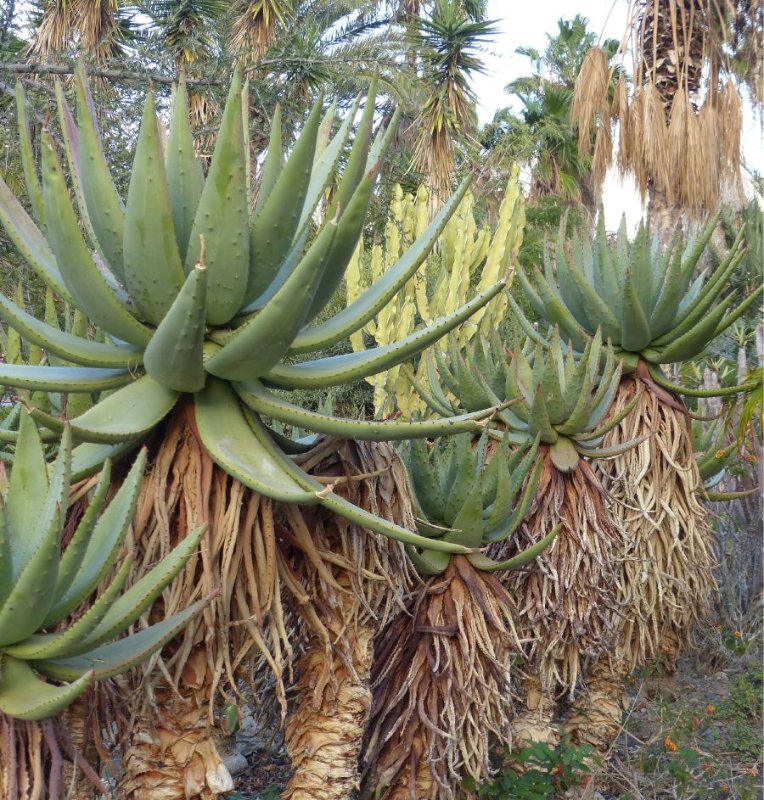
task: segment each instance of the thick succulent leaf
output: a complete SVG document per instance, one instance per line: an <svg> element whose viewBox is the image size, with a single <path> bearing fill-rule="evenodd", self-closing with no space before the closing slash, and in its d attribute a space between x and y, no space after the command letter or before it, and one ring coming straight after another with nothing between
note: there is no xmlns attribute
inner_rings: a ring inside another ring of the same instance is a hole
<svg viewBox="0 0 764 800"><path fill-rule="evenodd" d="M140 438L114 445L86 443L80 444L73 449L72 460L72 481L76 482L91 475L101 469L107 460L116 460L140 445Z"/></svg>
<svg viewBox="0 0 764 800"><path fill-rule="evenodd" d="M349 136L359 103L358 98L348 111L338 131L325 147L321 149L321 144L324 139L324 134L328 135L331 131L325 127L331 123L330 111L335 108L335 104L328 110L319 130L314 160L310 180L297 230L310 224L310 220L318 205L335 176L338 163Z"/></svg>
<svg viewBox="0 0 764 800"><path fill-rule="evenodd" d="M304 503L315 503L314 493L301 487L253 434L249 423L244 415L237 397L229 385L217 379L211 379L195 398L195 418L201 440L210 457L224 470L243 484L265 496L285 502Z"/></svg>
<svg viewBox="0 0 764 800"><path fill-rule="evenodd" d="M337 208L343 209L348 206L364 174L368 169L368 158L373 128L377 83L377 77L370 83L362 114L347 161L344 172L329 212L332 216Z"/></svg>
<svg viewBox="0 0 764 800"><path fill-rule="evenodd" d="M500 281L448 315L441 317L432 324L392 344L365 351L324 358L302 363L277 365L262 377L265 383L284 388L323 388L347 383L388 369L419 353L458 325L487 303L504 288L505 283Z"/></svg>
<svg viewBox="0 0 764 800"><path fill-rule="evenodd" d="M321 115L322 97L315 104L288 159L266 199L252 221L249 243L249 277L242 306L252 301L263 291L263 276L274 276L290 250L297 232L310 181L317 136Z"/></svg>
<svg viewBox="0 0 764 800"><path fill-rule="evenodd" d="M75 127L61 90L57 88L59 99L59 110L75 192L82 218L109 268L120 280L124 280L122 252L124 215L124 206L109 171L98 130L95 109L84 69L80 67L76 70L75 84L79 125Z"/></svg>
<svg viewBox="0 0 764 800"><path fill-rule="evenodd" d="M210 325L225 325L244 305L249 271L248 196L241 115L241 81L236 71L230 88L209 170L199 203L186 253L185 268L188 273L200 262L202 239L204 243L204 263L208 270L207 309L207 320Z"/></svg>
<svg viewBox="0 0 764 800"><path fill-rule="evenodd" d="M0 606L1 608L11 590L13 585L13 568L11 546L11 533L8 521L7 509L2 494L0 494Z"/></svg>
<svg viewBox="0 0 764 800"><path fill-rule="evenodd" d="M77 218L70 202L66 185L59 168L50 136L44 136L42 145L43 159L43 189L48 237L67 287L79 307L93 323L117 338L139 345L145 345L150 337L150 330L140 323L118 299L97 266L80 232Z"/></svg>
<svg viewBox="0 0 764 800"><path fill-rule="evenodd" d="M90 392L105 391L123 386L133 380L131 373L126 370L117 370L82 367L59 367L0 364L0 385L46 392Z"/></svg>
<svg viewBox="0 0 764 800"><path fill-rule="evenodd" d="M84 413L68 421L75 439L79 441L108 444L116 444L141 437L151 431L173 408L179 396L177 392L162 385L149 375L144 375L101 400ZM63 421L50 415L35 411L35 417L52 430L63 425Z"/></svg>
<svg viewBox="0 0 764 800"><path fill-rule="evenodd" d="M63 593L55 597L45 619L46 626L54 624L76 608L92 593L116 560L132 519L143 475L146 457L145 451L140 453L118 492L101 515L94 527L78 569L68 585L62 587Z"/></svg>
<svg viewBox="0 0 764 800"><path fill-rule="evenodd" d="M175 91L167 145L167 187L176 239L181 261L185 261L188 246L195 217L204 185L204 179L201 162L196 158L189 117L188 98L185 80L182 76L179 84Z"/></svg>
<svg viewBox="0 0 764 800"><path fill-rule="evenodd" d="M442 537L444 541L461 544L468 547L477 548L482 544L483 539L482 516L482 495L478 472L478 480L475 474L472 475L472 488L458 512L453 519L452 525L453 531L447 533Z"/></svg>
<svg viewBox="0 0 764 800"><path fill-rule="evenodd" d="M53 591L53 607L66 593L70 588L83 562L93 530L101 511L111 484L111 463L108 459L104 465L96 485L89 499L89 503L76 528L74 533L61 554L57 581ZM43 627L49 627L55 620L55 613L50 612L43 622Z"/></svg>
<svg viewBox="0 0 764 800"><path fill-rule="evenodd" d="M258 193L254 211L255 216L259 215L279 177L284 164L282 140L281 113L281 105L277 103L271 121L271 127L267 151L260 176ZM257 294L263 291L270 281L266 278L259 287ZM252 276L252 270L250 270L250 281L255 280ZM252 249L250 249L250 259L252 256Z"/></svg>
<svg viewBox="0 0 764 800"><path fill-rule="evenodd" d="M209 604L211 598L206 598L193 604L182 611L128 637L97 648L79 656L39 661L34 665L42 672L60 680L71 680L85 674L92 675L99 681L124 672L144 661L187 626L191 620Z"/></svg>
<svg viewBox="0 0 764 800"><path fill-rule="evenodd" d="M318 502L331 512L335 513L361 528L365 528L401 542L431 549L455 553L466 553L469 549L437 540L433 541L418 535L358 507L338 495L307 474L276 447L266 427L256 415L248 414L248 419L253 433L262 448L268 452L273 460L279 462L287 473L305 490L313 492L313 502Z"/></svg>
<svg viewBox="0 0 764 800"><path fill-rule="evenodd" d="M463 507L475 490L476 479L478 475L477 462L477 455L472 445L472 438L468 435L461 435L454 440L454 449L451 455L454 468L448 472L448 484L443 487L444 502L443 519L448 526L455 529L463 530L455 521ZM478 516L482 511L482 504L478 511ZM478 542L468 546L478 546Z"/></svg>
<svg viewBox="0 0 764 800"><path fill-rule="evenodd" d="M435 474L431 461L431 455L426 442L422 440L416 440L410 442L409 451L409 471L414 497L428 522L445 522L444 516L445 496L441 489L440 483Z"/></svg>
<svg viewBox="0 0 764 800"><path fill-rule="evenodd" d="M143 317L153 325L158 325L172 305L185 279L175 232L153 92L149 91L147 95L132 168L125 212L123 250L125 283L131 297Z"/></svg>
<svg viewBox="0 0 764 800"><path fill-rule="evenodd" d="M761 385L755 381L728 387L721 387L709 389L698 389L681 385L668 380L657 365L653 364L648 364L648 369L653 380L661 387L678 394L693 397L714 397L725 396L751 391Z"/></svg>
<svg viewBox="0 0 764 800"><path fill-rule="evenodd" d="M127 557L122 563L115 577L109 585L80 617L59 631L51 633L34 634L18 644L5 647L4 651L13 657L34 660L61 657L76 654L80 645L97 627L119 596L128 577L133 558Z"/></svg>
<svg viewBox="0 0 764 800"><path fill-rule="evenodd" d="M145 351L144 364L147 371L154 379L170 389L181 392L195 392L203 388L206 378L203 357L206 323L207 289L207 269L199 263L189 274L167 313L160 323Z"/></svg>
<svg viewBox="0 0 764 800"><path fill-rule="evenodd" d="M73 335L36 318L0 293L0 317L10 326L20 334L25 341L41 346L49 353L82 366L105 368L122 368L134 370L142 364L142 349L133 345L94 341Z"/></svg>
<svg viewBox="0 0 764 800"><path fill-rule="evenodd" d="M562 524L558 524L552 531L535 544L510 559L500 562L491 559L483 554L472 554L468 555L468 559L475 568L482 571L513 570L524 566L537 557L548 547L551 545L559 532Z"/></svg>
<svg viewBox="0 0 764 800"><path fill-rule="evenodd" d="M81 655L111 640L129 628L151 605L184 566L198 545L207 528L206 524L185 535L179 544L145 575L113 601L98 625L76 645L69 648L68 655Z"/></svg>
<svg viewBox="0 0 764 800"><path fill-rule="evenodd" d="M400 110L397 109L380 140L379 157L369 166L346 205L335 205L341 214L338 224L338 230L330 249L328 264L308 315L308 320L312 320L326 305L333 296L340 284L362 233L375 183L387 150L392 142L400 116ZM342 182L337 194L342 193Z"/></svg>
<svg viewBox="0 0 764 800"><path fill-rule="evenodd" d="M350 419L322 414L292 403L273 393L257 380L236 385L235 390L246 405L254 411L293 426L347 439L379 441L399 441L417 438L430 438L464 432L479 432L482 427L479 423L496 411L495 406L475 413L430 420L419 420L408 422Z"/></svg>
<svg viewBox="0 0 764 800"><path fill-rule="evenodd" d="M560 437L557 441L550 446L549 452L552 461L557 470L563 473L569 473L575 470L579 462L579 455L570 439L566 437Z"/></svg>
<svg viewBox="0 0 764 800"><path fill-rule="evenodd" d="M11 529L14 538L29 536L27 559L21 565L13 586L0 608L0 647L18 642L35 632L43 622L53 601L50 589L57 583L61 534L68 497L71 455L71 437L69 431L64 430L59 453L50 481L50 486L33 529L21 531Z"/></svg>
<svg viewBox="0 0 764 800"><path fill-rule="evenodd" d="M76 682L56 687L39 679L27 662L0 654L0 711L12 718L33 721L37 721L56 715L84 693L93 681L93 673L85 670Z"/></svg>
<svg viewBox="0 0 764 800"><path fill-rule="evenodd" d="M12 566L11 571L12 583L19 576L23 567L27 564L33 553L36 545L29 534L37 528L49 491L49 479L45 455L37 426L28 413L23 412L20 419L19 436L5 501L5 521L7 525L8 547Z"/></svg>
<svg viewBox="0 0 764 800"><path fill-rule="evenodd" d="M660 354L659 358L653 359L658 363L663 364L684 361L694 357L699 354L714 337L717 327L724 316L733 299L731 294L693 327L675 339L669 344L661 348L655 348Z"/></svg>
<svg viewBox="0 0 764 800"><path fill-rule="evenodd" d="M296 337L290 349L290 354L300 354L326 348L346 338L366 324L393 298L423 263L464 196L471 182L469 177L464 180L451 198L447 201L427 228L405 252L398 261L354 301L337 314L327 320L312 327L304 328Z"/></svg>
<svg viewBox="0 0 764 800"><path fill-rule="evenodd" d="M2 178L0 176L0 219L10 239L37 276L67 302L75 302L61 274L54 254L48 242Z"/></svg>
<svg viewBox="0 0 764 800"><path fill-rule="evenodd" d="M641 292L636 291L634 283L636 277L629 271L626 276L622 302L621 332L620 343L622 348L627 351L637 352L648 346L651 340L651 333L650 326L645 309L640 299Z"/></svg>
<svg viewBox="0 0 764 800"><path fill-rule="evenodd" d="M42 196L42 192L33 154L29 126L26 111L27 102L21 81L17 81L16 88L17 119L19 135L19 145L23 171L27 192L32 210L38 224L44 227L44 208Z"/></svg>
<svg viewBox="0 0 764 800"><path fill-rule="evenodd" d="M333 222L329 222L318 235L297 267L261 311L255 314L251 320L237 330L219 352L207 361L204 368L208 373L234 381L254 380L276 364L288 351L298 331L302 327L326 267L328 254L338 228Z"/></svg>
<svg viewBox="0 0 764 800"><path fill-rule="evenodd" d="M437 551L418 548L411 545L405 545L405 549L406 553L417 572L421 576L428 577L440 574L445 571L451 559L451 554Z"/></svg>

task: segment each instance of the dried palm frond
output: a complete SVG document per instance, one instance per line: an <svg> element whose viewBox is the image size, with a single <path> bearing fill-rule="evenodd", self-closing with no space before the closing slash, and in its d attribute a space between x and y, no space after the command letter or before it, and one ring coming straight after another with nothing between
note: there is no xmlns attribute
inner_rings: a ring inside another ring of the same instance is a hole
<svg viewBox="0 0 764 800"><path fill-rule="evenodd" d="M43 60L47 60L52 54L59 53L67 47L71 39L75 18L75 11L78 4L77 0L55 0L46 6L40 23L33 35L32 43L29 48L29 55L38 56Z"/></svg>
<svg viewBox="0 0 764 800"><path fill-rule="evenodd" d="M118 12L119 8L118 0L77 0L75 10L75 20L79 41L79 47L81 51L87 53L97 61L105 61L119 54L120 29Z"/></svg>
<svg viewBox="0 0 764 800"><path fill-rule="evenodd" d="M401 612L391 623L376 643L373 673L373 703L363 765L362 796L372 796L381 800L451 800L466 774L479 783L490 776L489 736L505 741L514 705L509 683L511 661L520 648L514 626L515 611L512 598L493 575L475 570L464 556L454 556L443 574L431 578L409 599L407 612Z"/></svg>
<svg viewBox="0 0 764 800"><path fill-rule="evenodd" d="M233 51L238 53L241 60L246 63L254 63L262 57L270 45L279 26L283 27L288 19L290 7L286 0L239 0L233 11L234 16L231 28L231 44Z"/></svg>
<svg viewBox="0 0 764 800"><path fill-rule="evenodd" d="M290 555L280 566L292 576L286 582L296 604L294 615L300 619L302 652L296 662L295 700L285 728L285 742L294 770L283 797L293 800L344 800L358 788L358 762L362 738L371 705L370 676L374 636L402 603L402 596L416 578L400 543L363 531L343 519L323 511L284 506L285 520L289 527ZM301 460L302 467L318 478L327 478L337 485L337 491L355 504L399 524L414 528L405 472L397 454L387 445L326 439Z"/></svg>
<svg viewBox="0 0 764 800"><path fill-rule="evenodd" d="M517 622L530 674L538 678L545 693L572 695L583 678L583 662L604 652L613 644L619 607L614 579L624 554L626 537L617 520L611 513L606 495L588 463L581 458L577 469L568 474L560 473L546 455L533 506L517 534L491 556L503 560L536 543L559 521L563 524L556 540L524 569L506 573L501 580L519 604Z"/></svg>
<svg viewBox="0 0 764 800"><path fill-rule="evenodd" d="M721 145L721 175L729 180L736 181L740 180L742 113L741 101L737 90L732 81L728 80L725 84L720 95L720 102L719 106L721 125L720 141Z"/></svg>
<svg viewBox="0 0 764 800"><path fill-rule="evenodd" d="M630 670L662 657L670 669L675 665L680 647L688 642L693 625L707 612L709 597L716 585L711 572L715 563L707 515L699 500L702 483L694 455L686 413L679 400L649 383L631 377L624 380L614 402L614 414L633 398L641 381L647 386L634 409L606 436L606 443L611 445L650 433L650 437L621 456L596 465L603 484L615 501L613 508L629 535L629 557L622 562L618 584L622 611L618 645L614 653Z"/></svg>
<svg viewBox="0 0 764 800"><path fill-rule="evenodd" d="M593 133L604 127L610 128L610 106L608 93L610 80L610 72L607 53L600 48L596 47L588 50L584 58L575 83L573 97L570 110L570 121L578 127L578 147L583 150L588 150L592 144Z"/></svg>
<svg viewBox="0 0 764 800"><path fill-rule="evenodd" d="M118 0L52 0L46 7L29 49L30 54L45 60L56 54L76 45L80 52L85 53L99 61L105 61L119 54L121 33Z"/></svg>
<svg viewBox="0 0 764 800"><path fill-rule="evenodd" d="M625 76L621 72L615 91L613 101L613 115L617 117L619 138L618 143L617 165L622 176L627 170L632 158L631 154L633 149L633 136L631 128L631 121L628 92Z"/></svg>

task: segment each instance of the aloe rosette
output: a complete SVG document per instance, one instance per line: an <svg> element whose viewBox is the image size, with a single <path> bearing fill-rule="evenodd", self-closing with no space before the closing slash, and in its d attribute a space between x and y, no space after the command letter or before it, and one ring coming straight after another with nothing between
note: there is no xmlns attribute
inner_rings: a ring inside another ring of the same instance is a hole
<svg viewBox="0 0 764 800"><path fill-rule="evenodd" d="M744 241L745 229L741 230L725 257L712 269L700 268L701 257L718 223L718 215L684 245L678 238L663 246L658 237L651 237L647 226L641 225L633 241L629 243L624 219L613 242L608 239L601 214L594 241L581 231L566 242L560 229L554 254L545 250L543 271L537 267L532 270L532 280L522 270L518 270L518 279L534 311L552 325L558 325L563 336L580 351L599 328L620 354L628 372L643 362L655 382L669 389L695 395L699 393L669 383L661 371L660 365L686 361L700 354L709 343L761 299L763 286L737 304L735 291L727 291L730 278L745 255ZM528 333L538 336L517 305L513 302L513 309ZM720 393L731 394L739 387L727 387Z"/></svg>
<svg viewBox="0 0 764 800"><path fill-rule="evenodd" d="M87 508L65 548L60 551L70 489L71 432L65 428L57 458L48 474L41 439L31 417L25 411L20 417L20 432L13 469L2 500L2 519L0 523L0 712L10 717L31 721L52 717L79 697L94 681L111 677L141 663L179 632L210 600L200 600L186 609L125 638L118 638L147 610L184 565L198 545L205 528L189 533L181 543L131 587L126 584L132 563L132 555L124 557L111 580L73 622L66 619L94 594L119 557L136 503L145 462L144 453L137 458L119 491L107 505L105 501L110 484L110 466L106 463Z"/></svg>
<svg viewBox="0 0 764 800"><path fill-rule="evenodd" d="M528 446L509 453L508 437L504 437L498 447L492 448L489 457L489 436L483 435L474 447L471 435L459 435L431 446L421 440L412 441L409 447L408 467L417 517L417 529L422 536L458 543L471 548L479 548L506 541L517 531L534 498L542 464L536 460L540 436ZM465 557L474 568L484 571L513 570L524 566L553 542L560 526L556 526L536 544L508 560L496 561L481 552L470 553ZM441 574L447 567L452 554L406 545L406 551L420 575L427 576Z"/></svg>
<svg viewBox="0 0 764 800"><path fill-rule="evenodd" d="M405 547L424 583L383 633L378 643L373 674L374 695L364 759L364 792L370 796L407 797L413 785L417 798L434 798L468 775L477 784L491 777L487 732L505 742L516 698L510 683L510 670L522 649L516 628L518 598L506 590L493 573L523 568L554 542L559 529L557 525L535 544L505 561L495 561L483 553L456 555L409 546ZM540 440L511 452L506 436L498 445L486 433L475 442L468 433L435 442L411 441L407 459L419 532L426 537L460 543L469 547L487 547L514 535L533 500L542 466L536 460Z"/></svg>
<svg viewBox="0 0 764 800"><path fill-rule="evenodd" d="M316 213L349 138L352 112L332 136L333 107L322 117L322 101L315 104L288 158L283 160L279 113L275 115L256 200L252 203L246 91L234 75L206 178L194 153L184 85L176 93L164 156L152 92L148 93L125 202L117 193L101 146L85 76L80 71L76 83L78 119L75 123L60 85L57 89L60 119L79 216L69 196L64 174L49 133L43 133L41 181L30 162L24 170L36 224L4 183L0 183L0 221L38 276L105 334L103 342L62 331L28 313L9 298L0 297L0 315L8 325L49 353L48 365L0 365L0 383L34 391L104 394L91 409L69 419L74 440L73 475L78 478L142 442L187 397L192 399L194 423L206 451L219 466L252 490L280 501L322 505L368 528L410 542L416 535L352 506L298 469L281 448L300 448L272 435L261 414L342 437L382 439L479 429L475 416L417 426L385 425L299 413L272 389L324 388L354 381L403 362L465 320L504 288L501 280L454 311L401 340L363 352L309 359L364 326L421 265L457 203L448 204L385 276L342 311L319 323L315 320L338 287L359 238L369 200L396 121L372 141L374 91L372 87L334 197L314 234ZM53 430L62 423L38 411L37 420ZM30 149L25 124L21 125L23 153ZM65 359L70 366L53 364L53 358Z"/></svg>

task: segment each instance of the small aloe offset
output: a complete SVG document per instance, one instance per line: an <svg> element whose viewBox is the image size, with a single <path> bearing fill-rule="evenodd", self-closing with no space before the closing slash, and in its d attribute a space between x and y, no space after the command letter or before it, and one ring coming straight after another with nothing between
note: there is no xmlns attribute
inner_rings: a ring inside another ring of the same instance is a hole
<svg viewBox="0 0 764 800"><path fill-rule="evenodd" d="M118 639L152 604L195 551L205 528L198 528L133 586L125 588L132 560L128 553L110 583L90 603L86 611L73 622L66 622L68 615L91 597L118 559L132 517L145 464L145 454L139 455L119 491L107 505L105 499L110 483L110 468L107 461L92 495L91 501L63 552L61 539L68 506L71 464L71 433L68 427L63 432L58 456L49 473L38 431L29 414L22 412L13 468L0 507L0 712L23 720L38 720L54 715L81 695L93 681L108 678L139 664L171 639L209 602L209 598L125 638Z"/></svg>
<svg viewBox="0 0 764 800"><path fill-rule="evenodd" d="M560 230L553 257L548 250L544 258L544 270L534 268L530 277L518 269L518 279L534 311L550 324L559 326L561 332L580 352L599 329L623 357L626 369L634 369L640 360L645 361L654 380L667 388L684 392L683 387L668 384L659 365L685 361L699 355L709 342L725 330L762 297L762 286L735 305L735 291L728 291L729 279L745 254L743 245L745 230L741 230L725 257L713 269L697 271L702 256L718 223L718 214L684 246L678 239L663 247L657 236L651 238L646 227L641 225L632 243L628 241L624 219L614 240L608 239L601 216L594 242L583 232L566 241ZM529 335L538 335L515 303L513 309ZM738 387L731 387L715 393L733 393Z"/></svg>
<svg viewBox="0 0 764 800"><path fill-rule="evenodd" d="M730 492L718 491L717 488L727 476L729 468L739 456L739 443L733 438L731 442L722 419L715 419L709 423L693 418L691 432L693 449L703 487L702 495L704 499L714 501L729 501L754 494L758 489Z"/></svg>
<svg viewBox="0 0 764 800"><path fill-rule="evenodd" d="M341 283L359 241L370 199L399 115L374 138L375 85L371 88L351 146L345 155L358 103L333 135L334 106L323 112L319 97L288 157L284 159L279 111L275 115L256 202L252 202L247 86L234 74L206 177L194 152L185 86L177 87L165 149L151 91L147 97L126 198L118 194L103 151L86 78L80 69L74 82L77 120L58 85L58 111L75 205L64 169L49 133L43 133L40 177L30 157L24 162L33 218L0 179L0 222L39 278L104 335L98 342L34 317L9 299L0 300L0 318L18 333L59 360L40 365L0 364L0 383L34 392L63 392L86 397L103 393L89 409L67 415L74 447L72 473L78 478L97 470L103 462L138 447L182 401L191 403L200 439L213 462L252 490L284 502L319 503L369 529L411 542L417 535L351 505L299 469L287 456L295 446L268 427L272 420L348 438L400 438L479 429L481 414L408 427L403 423L383 425L306 413L274 391L344 385L392 368L422 351L495 297L506 285L502 278L437 319L397 340L363 352L313 358L365 326L420 267L457 202L421 233L378 283L367 288L344 311L315 322ZM63 409L36 408L33 415L48 431L61 432ZM19 89L21 151L32 152ZM316 212L333 181L337 188L323 216ZM344 159L343 173L335 182L335 170ZM464 549L444 542L443 547L460 553Z"/></svg>
<svg viewBox="0 0 764 800"><path fill-rule="evenodd" d="M534 498L542 465L536 458L539 445L539 436L529 446L510 451L508 437L504 437L496 446L485 433L476 443L470 435L453 436L430 445L422 440L413 440L409 446L407 462L417 517L416 522L419 533L433 541L455 542L471 548L479 548L508 539L520 526ZM552 543L559 530L559 525L536 544L508 560L497 562L479 551L465 556L476 569L486 571L518 569L528 563ZM452 555L423 547L406 546L406 550L416 569L423 575L441 574L447 567Z"/></svg>

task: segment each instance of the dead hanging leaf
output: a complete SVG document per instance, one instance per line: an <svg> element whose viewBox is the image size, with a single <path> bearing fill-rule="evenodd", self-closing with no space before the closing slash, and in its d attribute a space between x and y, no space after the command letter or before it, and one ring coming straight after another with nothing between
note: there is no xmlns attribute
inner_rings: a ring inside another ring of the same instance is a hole
<svg viewBox="0 0 764 800"><path fill-rule="evenodd" d="M443 800L450 799L467 774L479 783L491 775L488 742L489 734L505 742L514 701L509 683L509 667L519 648L512 600L493 575L477 572L463 556L454 557L443 575L432 578L408 600L407 609L395 618L377 641L373 674L374 702L365 744L362 791L375 793L386 800Z"/></svg>
<svg viewBox="0 0 764 800"><path fill-rule="evenodd" d="M625 379L614 400L613 413L617 413L633 397L638 381L646 388L634 409L605 437L604 446L612 446L650 432L649 439L615 459L597 463L596 469L614 502L613 508L629 534L629 557L623 561L617 585L623 605L616 656L624 659L629 669L638 668L656 658L664 648L670 660L676 660L679 649L689 639L693 625L707 613L709 597L715 586L712 570L715 562L707 516L696 493L702 485L692 449L687 417L673 397L670 405L640 376Z"/></svg>

